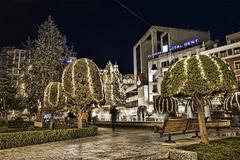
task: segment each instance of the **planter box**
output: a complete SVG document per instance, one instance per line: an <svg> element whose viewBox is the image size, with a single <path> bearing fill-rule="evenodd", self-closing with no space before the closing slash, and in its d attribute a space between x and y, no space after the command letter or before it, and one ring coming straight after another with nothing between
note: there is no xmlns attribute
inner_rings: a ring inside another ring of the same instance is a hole
<svg viewBox="0 0 240 160"><path fill-rule="evenodd" d="M35 121L34 122L34 127L37 127L42 128L43 126L43 122Z"/></svg>

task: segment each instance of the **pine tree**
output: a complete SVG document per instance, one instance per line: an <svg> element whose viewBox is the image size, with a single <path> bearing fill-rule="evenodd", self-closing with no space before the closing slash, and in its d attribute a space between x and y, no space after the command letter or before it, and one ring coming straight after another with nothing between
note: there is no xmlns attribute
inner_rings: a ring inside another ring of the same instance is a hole
<svg viewBox="0 0 240 160"><path fill-rule="evenodd" d="M4 120L6 124L8 124L7 115L8 110L11 108L13 109L15 107L16 97L16 87L15 83L13 79L12 68L13 67L12 62L12 58L10 52L7 51L14 49L12 48L3 48L3 49L1 52L1 59L0 57L1 62L0 69L0 92L1 106L0 110L4 113Z"/></svg>
<svg viewBox="0 0 240 160"><path fill-rule="evenodd" d="M66 39L60 32L51 17L49 16L47 21L40 25L38 33L38 38L34 42L34 46L31 52L30 61L29 65L28 65L26 70L25 77L28 95L31 99L32 103L36 105L38 100L42 101L43 97L44 90L48 83L52 81L60 81L62 72L66 64L65 60L69 53L66 43Z"/></svg>
<svg viewBox="0 0 240 160"><path fill-rule="evenodd" d="M28 37L27 40L23 46L24 47L26 51L25 56L25 61L23 61L22 70L23 75L21 79L21 83L23 83L25 87L25 91L27 95L28 96L24 98L25 105L26 105L29 112L29 120L31 120L32 113L36 113L37 111L36 105L37 99L37 98L34 93L35 90L33 88L35 84L32 76L30 70L31 72L32 63L31 65L31 60L33 57L33 53L34 42L30 39L32 38Z"/></svg>
<svg viewBox="0 0 240 160"><path fill-rule="evenodd" d="M119 74L117 70L115 70L111 62L109 61L106 66L103 72L102 77L103 84L104 88L105 100L105 105L120 105L124 104L125 98L125 94L124 90L122 86L122 82L120 72Z"/></svg>

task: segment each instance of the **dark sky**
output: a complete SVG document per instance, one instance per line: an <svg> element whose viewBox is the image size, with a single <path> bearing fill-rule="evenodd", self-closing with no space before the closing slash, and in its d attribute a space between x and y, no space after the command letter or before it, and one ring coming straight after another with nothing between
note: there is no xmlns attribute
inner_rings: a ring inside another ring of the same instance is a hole
<svg viewBox="0 0 240 160"><path fill-rule="evenodd" d="M34 39L37 34L38 26L48 18L46 17L50 14L62 33L66 35L69 46L74 45L74 50L78 52L80 57L85 57L92 58L100 68L103 68L108 60L117 61L121 72L125 74L133 72L132 57L132 49L134 45L138 40L147 30L150 26L134 16L113 0L60 0L56 1L38 0L0 0L0 48L3 46L14 46L22 48L21 44L30 36ZM125 5L153 25L157 25L206 30L211 30L211 36L213 40L217 39L224 40L224 36L235 31L240 31L240 4L239 0L187 0L183 1L177 0L119 0Z"/></svg>

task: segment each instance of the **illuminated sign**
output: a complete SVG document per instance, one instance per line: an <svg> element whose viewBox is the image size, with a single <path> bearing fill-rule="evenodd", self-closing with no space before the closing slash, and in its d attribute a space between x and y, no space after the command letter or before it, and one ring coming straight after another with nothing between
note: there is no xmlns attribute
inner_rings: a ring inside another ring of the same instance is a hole
<svg viewBox="0 0 240 160"><path fill-rule="evenodd" d="M185 42L182 44L180 44L172 46L170 50L173 51L180 49L181 49L191 46L195 45L199 43L199 39L196 39L192 40Z"/></svg>
<svg viewBox="0 0 240 160"><path fill-rule="evenodd" d="M200 43L199 39L192 39L194 40L187 41L181 44L179 44L171 46L170 51L175 51L183 49L189 47L196 45ZM163 51L164 52L159 51L161 52L155 52L149 55L148 54L148 58L153 58L162 54L168 51L168 46L166 45L162 47Z"/></svg>
<svg viewBox="0 0 240 160"><path fill-rule="evenodd" d="M168 52L168 45L164 45L162 48L163 53L164 52Z"/></svg>

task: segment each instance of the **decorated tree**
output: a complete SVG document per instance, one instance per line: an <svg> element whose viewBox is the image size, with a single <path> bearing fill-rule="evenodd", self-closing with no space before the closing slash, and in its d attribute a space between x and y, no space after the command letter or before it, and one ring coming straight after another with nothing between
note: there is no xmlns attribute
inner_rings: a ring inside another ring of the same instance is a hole
<svg viewBox="0 0 240 160"><path fill-rule="evenodd" d="M14 103L16 100L16 87L15 87L11 84L11 80L5 75L1 75L0 80L0 97L1 103L2 105L0 109L4 114L4 118L5 124L8 124L7 113L10 108L13 109L12 106L14 107L15 103Z"/></svg>
<svg viewBox="0 0 240 160"><path fill-rule="evenodd" d="M15 79L13 72L16 70L13 70L14 68L13 60L14 56L12 52L12 49L13 51L14 47L3 47L0 54L0 102L1 104L0 111L3 112L4 118L5 123L7 124L8 122L7 118L7 114L10 109L14 109L21 110L22 108L20 101L20 98L16 97L17 93L16 78Z"/></svg>
<svg viewBox="0 0 240 160"><path fill-rule="evenodd" d="M58 28L54 23L50 15L47 20L39 26L38 34L38 38L34 42L34 44L31 48L30 45L32 43L27 44L26 48L28 51L29 57L29 61L25 68L24 81L26 85L26 91L30 100L32 104L36 105L39 100L42 101L45 87L47 86L49 82L56 81L60 81L62 72L66 64L64 60L70 54L67 47L65 38L60 32Z"/></svg>
<svg viewBox="0 0 240 160"><path fill-rule="evenodd" d="M124 104L125 100L125 94L124 89L122 85L120 74L119 75L118 70L114 69L114 68L111 62L109 61L106 66L103 72L102 76L105 100L105 105L119 105Z"/></svg>
<svg viewBox="0 0 240 160"><path fill-rule="evenodd" d="M64 98L63 91L61 83L57 82L50 82L46 87L44 93L44 106L45 110L51 111L50 128L51 129L53 129L54 116L55 112L63 107L62 103L63 104L65 100Z"/></svg>
<svg viewBox="0 0 240 160"><path fill-rule="evenodd" d="M71 100L78 112L78 127L82 129L82 111L85 110L89 110L90 104L95 103L100 103L103 99L103 94L102 83L99 70L97 66L93 61L86 58L82 58L80 59L75 61L67 66L66 67L63 72L62 77L62 85L65 92Z"/></svg>
<svg viewBox="0 0 240 160"><path fill-rule="evenodd" d="M237 89L237 85L235 75L231 68L227 65L220 59L216 57L203 55L192 56L192 57L181 60L173 64L169 69L163 79L161 86L161 92L164 97L173 97L171 96L180 97L192 97L194 103L197 108L198 118L201 137L201 142L207 144L208 144L208 135L206 127L204 112L203 110L204 106L203 102L206 97L212 96L216 95L220 93L228 93L232 92Z"/></svg>
<svg viewBox="0 0 240 160"><path fill-rule="evenodd" d="M32 71L32 67L31 60L33 57L34 49L33 51L34 43L29 36L24 45L23 46L26 51L25 56L25 61L22 62L21 73L22 71L23 75L21 79L20 79L22 84L23 83L25 87L25 92L27 95L24 99L25 105L26 105L29 112L29 120L31 120L32 113L36 113L37 109L36 106L38 98L37 93L37 88L33 88L35 87L34 75L33 77Z"/></svg>

